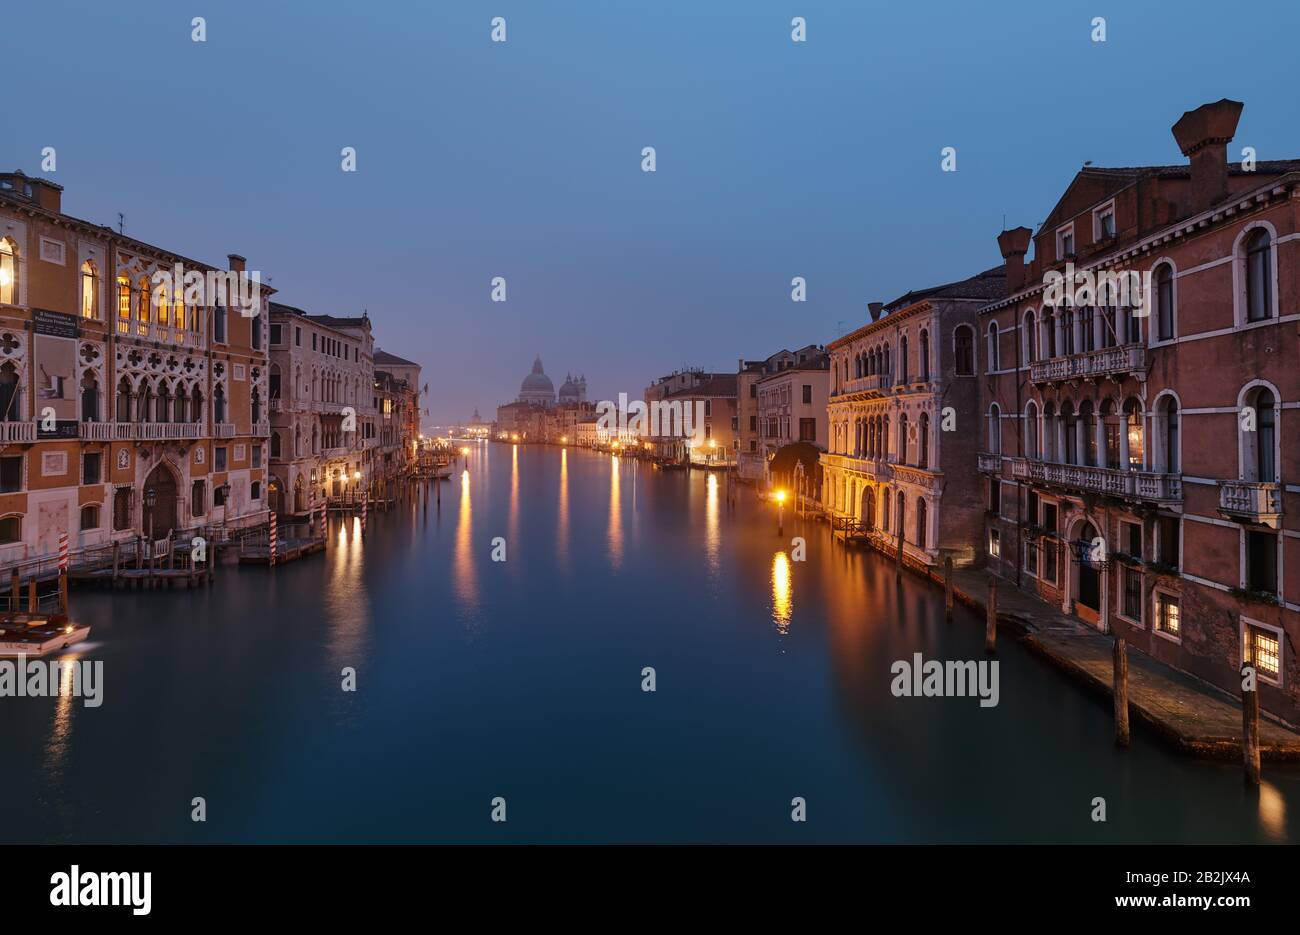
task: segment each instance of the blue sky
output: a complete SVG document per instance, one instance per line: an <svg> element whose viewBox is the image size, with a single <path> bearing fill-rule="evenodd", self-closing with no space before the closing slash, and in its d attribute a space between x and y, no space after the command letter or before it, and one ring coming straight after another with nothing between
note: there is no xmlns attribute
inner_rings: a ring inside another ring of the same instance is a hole
<svg viewBox="0 0 1300 935"><path fill-rule="evenodd" d="M0 166L38 173L42 146L56 146L66 212L114 227L120 210L130 235L216 264L235 251L272 279L282 301L324 314L371 313L381 346L425 366L433 421L451 421L511 399L538 352L558 385L566 370L584 372L597 399L639 392L650 379L686 364L731 370L738 359L832 338L866 319L866 304L1000 263L994 237L1003 224L1037 227L1083 160L1115 166L1182 161L1168 128L1186 110L1226 96L1247 103L1232 152L1251 144L1262 159L1300 157L1293 43L1300 5L1125 2L876 3L799 0L441 0L437 2L276 4L238 0L112 4L44 0L6 41L7 124L0 136ZM507 277L509 302L489 301L492 277ZM808 302L789 301L791 277L807 278ZM506 17L508 42L489 41L491 17ZM958 172L940 172L940 150L957 147ZM807 19L808 42L790 42L791 17ZM340 171L342 147L358 149L358 172ZM207 43L191 42L191 17L207 18ZM656 147L658 172L640 171L642 147ZM1107 42L1091 41L1092 17L1107 18Z"/></svg>

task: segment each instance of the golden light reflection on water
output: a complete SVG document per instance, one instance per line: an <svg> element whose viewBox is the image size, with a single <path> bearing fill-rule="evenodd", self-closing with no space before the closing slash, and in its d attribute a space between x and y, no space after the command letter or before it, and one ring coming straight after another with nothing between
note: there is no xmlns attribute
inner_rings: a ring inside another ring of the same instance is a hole
<svg viewBox="0 0 1300 935"><path fill-rule="evenodd" d="M562 560L568 558L569 515L567 448L562 448L561 453L559 502L559 508L557 526L557 552Z"/></svg>
<svg viewBox="0 0 1300 935"><path fill-rule="evenodd" d="M478 599L477 586L471 539L472 511L470 479L469 470L463 470L461 476L461 491L455 540L452 575L455 594L462 603L471 606L475 605Z"/></svg>
<svg viewBox="0 0 1300 935"><path fill-rule="evenodd" d="M72 692L74 669L80 657L80 653L67 653L58 659L60 684L66 687L66 691L60 692L56 702L54 717L50 736L45 748L45 768L47 773L58 773L61 769L67 753L69 739L71 734L74 702L81 702Z"/></svg>
<svg viewBox="0 0 1300 935"><path fill-rule="evenodd" d="M793 608L791 570L788 556L783 550L774 553L771 577L772 589L772 606L773 620L779 632L783 634L788 632Z"/></svg>
<svg viewBox="0 0 1300 935"><path fill-rule="evenodd" d="M329 552L328 576L322 599L328 631L327 647L334 666L359 665L370 618L370 600L364 581L365 559L360 516L351 516L339 523L337 541Z"/></svg>
<svg viewBox="0 0 1300 935"><path fill-rule="evenodd" d="M623 540L621 521L621 502L619 485L620 459L616 456L612 456L610 476L611 480L608 543L611 564L616 568L620 566L622 558Z"/></svg>
<svg viewBox="0 0 1300 935"><path fill-rule="evenodd" d="M718 572L720 563L720 518L718 480L716 474L709 472L706 482L706 506L705 543L706 561L711 572Z"/></svg>
<svg viewBox="0 0 1300 935"><path fill-rule="evenodd" d="M509 527L508 536L511 544L518 542L519 501L519 481L518 444L512 446L511 486L509 508Z"/></svg>
<svg viewBox="0 0 1300 935"><path fill-rule="evenodd" d="M1261 829L1271 838L1278 841L1287 841L1286 818L1286 803L1285 798L1279 789L1264 779L1261 783L1259 791L1259 818Z"/></svg>

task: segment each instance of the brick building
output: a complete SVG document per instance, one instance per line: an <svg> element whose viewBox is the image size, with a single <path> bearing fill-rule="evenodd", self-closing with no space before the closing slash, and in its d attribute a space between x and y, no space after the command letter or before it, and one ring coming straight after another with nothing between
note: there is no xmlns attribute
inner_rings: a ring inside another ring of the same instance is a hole
<svg viewBox="0 0 1300 935"><path fill-rule="evenodd" d="M959 429L978 424L978 392L974 350L978 310L991 299L1005 294L1005 272L997 267L964 280L909 293L888 304L871 303L871 321L830 344L829 452L823 456L823 505L833 517L854 521L882 547L893 549L901 531L906 556L925 565L934 565L945 552L961 563L975 562L982 523L977 477L971 469L979 443L973 432ZM946 408L954 430L942 431Z"/></svg>
<svg viewBox="0 0 1300 935"><path fill-rule="evenodd" d="M980 311L979 357L985 423L979 465L987 477L985 546L989 567L1102 630L1121 634L1135 647L1236 694L1242 661L1253 663L1260 674L1264 709L1300 723L1300 665L1294 650L1300 607L1300 445L1300 338L1300 159L1243 165L1227 159L1242 105L1225 99L1184 114L1172 130L1186 165L1080 169L1036 235L1024 227L999 236L1010 294ZM1110 292L1081 291L1114 273L1143 276L1143 288L1132 303ZM1069 265L1082 275L1060 296L1051 278ZM1025 263L1032 235L1035 258Z"/></svg>

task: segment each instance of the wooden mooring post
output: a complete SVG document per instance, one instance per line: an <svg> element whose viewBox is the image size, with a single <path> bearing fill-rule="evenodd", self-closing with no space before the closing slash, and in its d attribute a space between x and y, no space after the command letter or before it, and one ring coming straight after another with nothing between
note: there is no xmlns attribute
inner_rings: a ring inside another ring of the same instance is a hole
<svg viewBox="0 0 1300 935"><path fill-rule="evenodd" d="M986 653L992 654L996 652L997 627L997 592L998 586L995 578L991 577L988 580L988 589L986 613L986 630L985 647Z"/></svg>
<svg viewBox="0 0 1300 935"><path fill-rule="evenodd" d="M897 538L896 563L896 577L901 577L903 564L904 544L903 533L900 522L900 527Z"/></svg>
<svg viewBox="0 0 1300 935"><path fill-rule="evenodd" d="M30 614L36 614L39 609L39 600L37 590L37 581L34 575L28 583L28 609Z"/></svg>
<svg viewBox="0 0 1300 935"><path fill-rule="evenodd" d="M60 570L58 579L59 591L59 601L60 611L64 614L68 614L69 604L69 575L67 570Z"/></svg>
<svg viewBox="0 0 1300 935"><path fill-rule="evenodd" d="M1251 786L1259 786L1261 781L1261 763L1259 737L1259 695L1257 687L1257 674L1252 667L1246 666L1242 670L1243 739L1242 744L1245 782Z"/></svg>
<svg viewBox="0 0 1300 935"><path fill-rule="evenodd" d="M952 579L953 565L951 554L945 556L944 567L945 609L945 615L947 619L951 619L953 615L953 583Z"/></svg>
<svg viewBox="0 0 1300 935"><path fill-rule="evenodd" d="M1115 742L1117 747L1127 748L1130 743L1128 688L1128 663L1126 642L1122 637L1117 637L1114 642L1113 651L1113 685L1115 728Z"/></svg>
<svg viewBox="0 0 1300 935"><path fill-rule="evenodd" d="M21 601L21 576L16 566L12 571L11 578L9 600L11 611L18 612L21 608L20 599Z"/></svg>

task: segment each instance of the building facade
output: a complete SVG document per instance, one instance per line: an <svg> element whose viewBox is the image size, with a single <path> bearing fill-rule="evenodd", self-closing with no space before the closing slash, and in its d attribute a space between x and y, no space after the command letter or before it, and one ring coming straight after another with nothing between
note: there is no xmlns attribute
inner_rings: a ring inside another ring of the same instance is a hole
<svg viewBox="0 0 1300 935"><path fill-rule="evenodd" d="M971 470L978 448L978 391L973 352L979 308L1006 291L1003 270L993 269L962 281L908 293L888 305L871 303L871 321L830 344L829 452L822 457L824 506L833 517L854 523L881 546L894 549L901 535L906 557L929 567L948 554L960 565L975 562L982 521L977 475Z"/></svg>
<svg viewBox="0 0 1300 935"><path fill-rule="evenodd" d="M1300 159L1241 166L1226 156L1243 105L1224 100L1184 114L1172 129L1187 164L1117 169L1087 167L1079 172L1036 235L1024 227L1000 235L1010 294L980 312L980 367L986 392L980 470L987 475L985 549L990 570L1024 585L1064 611L1172 665L1238 694L1240 665L1253 664L1259 674L1262 706L1292 723L1300 722L1300 667L1294 649L1300 610L1300 446L1293 443L1300 430L1300 272ZM1143 284L1137 302L1091 286L1135 273ZM1061 296L1056 275L1073 269L1079 277ZM1032 236L1035 259L1025 263Z"/></svg>
<svg viewBox="0 0 1300 935"><path fill-rule="evenodd" d="M224 271L63 213L61 187L43 179L0 173L0 567L57 552L59 534L67 532L72 550L149 536L156 538L220 526L234 528L263 522L266 516L267 398L267 287L255 291L243 258L232 254ZM197 291L183 278L173 290L154 275L179 273L225 283L248 298L241 299L200 286Z"/></svg>
<svg viewBox="0 0 1300 935"><path fill-rule="evenodd" d="M780 365L754 383L757 423L759 427L760 449L765 463L769 463L779 449L795 442L811 444L823 451L827 449L828 427L829 358L823 348L813 347L802 352L794 359Z"/></svg>

